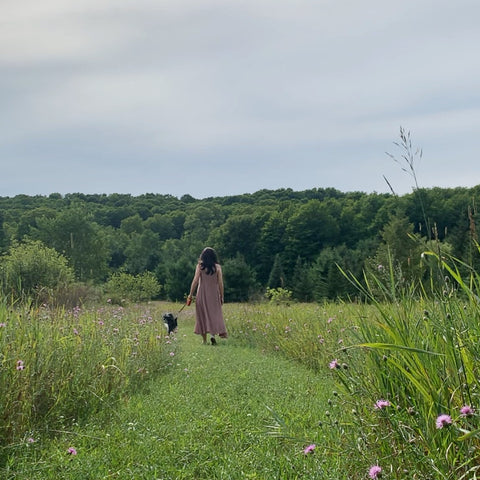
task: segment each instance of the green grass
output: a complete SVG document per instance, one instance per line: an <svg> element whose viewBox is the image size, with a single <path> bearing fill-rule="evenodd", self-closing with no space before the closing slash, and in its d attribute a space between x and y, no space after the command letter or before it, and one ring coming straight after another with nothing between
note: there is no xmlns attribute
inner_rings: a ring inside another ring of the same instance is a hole
<svg viewBox="0 0 480 480"><path fill-rule="evenodd" d="M133 396L115 409L115 413L106 424L94 423L70 426L52 442L39 440L19 447L14 461L5 469L3 478L30 479L55 479L59 475L71 479L101 479L105 478L138 479L201 479L340 478L337 473L342 461L332 448L332 439L341 438L342 428L335 417L334 384L332 380L317 375L311 370L286 359L279 353L264 353L241 344L233 337L215 347L202 345L200 337L193 335L193 318L188 314L183 318L177 338L177 351L167 374L150 383L148 391ZM311 442L318 445L313 455L304 455L303 450ZM68 447L75 447L77 455L67 454ZM356 478L347 474L344 478Z"/></svg>
<svg viewBox="0 0 480 480"><path fill-rule="evenodd" d="M59 361L43 363L51 370L72 363L72 354L87 371L71 378L72 388L59 373L56 385L64 386L57 406L52 407L45 422L19 424L27 416L25 407L17 419L12 409L8 425L17 420L14 439L3 443L1 477L7 479L207 479L366 479L371 465L381 465L383 479L450 480L474 480L478 466L480 389L478 370L480 327L480 306L473 296L452 292L444 297L431 299L403 297L393 303L347 304L304 305L226 304L224 310L230 337L215 347L201 345L201 338L193 334L193 309L185 309L180 317L177 337L168 339L160 333L162 312L178 310L179 305L161 304L128 307L121 314L84 312L75 319L75 326L89 339L88 346L51 330L54 349L48 349L47 335L41 326L42 351L48 359L54 350ZM16 372L14 367L16 357L29 359L27 346L39 328L38 319L30 326L2 336L4 348L9 348L9 369L2 368L2 375L18 382L1 384L12 406L18 392L29 392L36 383L29 380L30 389L23 388L24 371ZM436 427L436 418L441 415L451 415L452 424L440 429ZM473 407L474 415L462 416L460 409L466 405ZM44 380L56 377L47 369L38 371ZM104 331L115 326L121 333L113 338ZM104 372L122 370L123 375L104 376ZM304 454L304 448L315 443L314 453ZM379 399L387 402L383 408L374 408ZM83 405L75 409L75 393ZM105 323L98 330L99 314ZM93 394L92 412L87 411ZM77 455L67 453L73 447ZM33 363L34 356L24 363Z"/></svg>

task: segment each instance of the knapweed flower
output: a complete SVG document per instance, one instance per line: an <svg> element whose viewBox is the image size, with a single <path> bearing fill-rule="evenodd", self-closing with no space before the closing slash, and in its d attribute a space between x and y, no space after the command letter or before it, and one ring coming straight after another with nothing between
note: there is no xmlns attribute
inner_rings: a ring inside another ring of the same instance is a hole
<svg viewBox="0 0 480 480"><path fill-rule="evenodd" d="M314 452L316 445L315 444L311 444L307 446L303 451L304 454L307 455Z"/></svg>
<svg viewBox="0 0 480 480"><path fill-rule="evenodd" d="M25 366L24 367L24 362L22 360L18 360L16 366L16 370L24 370Z"/></svg>
<svg viewBox="0 0 480 480"><path fill-rule="evenodd" d="M474 410L472 407L468 405L464 405L460 410L460 413L462 417L472 416L474 414Z"/></svg>
<svg viewBox="0 0 480 480"><path fill-rule="evenodd" d="M375 465L369 469L369 478L372 479L376 479L380 478L382 470L381 466Z"/></svg>
<svg viewBox="0 0 480 480"><path fill-rule="evenodd" d="M375 409L382 409L385 407L391 406L391 403L387 400L386 400L381 399L377 401L374 406Z"/></svg>
<svg viewBox="0 0 480 480"><path fill-rule="evenodd" d="M333 359L329 364L329 368L332 369L340 368L341 367L337 359Z"/></svg>
<svg viewBox="0 0 480 480"><path fill-rule="evenodd" d="M449 415L445 414L441 414L443 415L439 415L436 420L436 428L438 429L442 429L442 428L451 424L452 424L452 419Z"/></svg>
<svg viewBox="0 0 480 480"><path fill-rule="evenodd" d="M75 448L73 447L69 447L67 451L67 453L74 456L75 455L77 455L77 452Z"/></svg>

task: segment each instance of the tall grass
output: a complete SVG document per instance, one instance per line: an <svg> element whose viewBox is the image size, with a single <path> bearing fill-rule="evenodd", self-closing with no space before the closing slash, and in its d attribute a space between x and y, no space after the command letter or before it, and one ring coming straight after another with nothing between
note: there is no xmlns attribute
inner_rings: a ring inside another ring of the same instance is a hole
<svg viewBox="0 0 480 480"><path fill-rule="evenodd" d="M364 305L344 304L318 306L314 309L298 306L257 306L254 311L244 312L245 319L236 332L246 343L271 351L277 351L318 371L329 372L336 377L343 407L340 419L350 440L343 439L343 448L352 458L367 457L374 451L378 462L392 478L475 479L480 466L480 425L479 421L480 397L479 370L480 348L480 276L473 270L466 280L460 274L466 267L454 259L446 261L429 252L445 275L443 290L432 295L413 296L413 290L398 291L391 282L384 284L376 277L362 282L352 278L367 300Z"/></svg>
<svg viewBox="0 0 480 480"><path fill-rule="evenodd" d="M141 385L144 378L159 374L171 361L171 355L175 354L176 343L166 335L160 312L151 306L123 308L108 305L88 310L77 307L73 310L51 309L45 305L35 309L10 305L4 300L0 305L0 455L1 463L16 446L35 441L40 437L49 437L73 424L84 422L92 415L101 411L107 414L125 394Z"/></svg>

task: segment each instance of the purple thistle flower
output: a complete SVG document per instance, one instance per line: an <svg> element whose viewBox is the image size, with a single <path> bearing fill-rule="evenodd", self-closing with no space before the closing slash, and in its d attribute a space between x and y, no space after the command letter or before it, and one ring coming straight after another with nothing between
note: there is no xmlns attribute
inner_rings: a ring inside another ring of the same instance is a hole
<svg viewBox="0 0 480 480"><path fill-rule="evenodd" d="M332 360L329 364L329 368L332 369L340 368L340 365L337 359Z"/></svg>
<svg viewBox="0 0 480 480"><path fill-rule="evenodd" d="M462 417L472 416L474 414L474 410L472 407L468 405L464 405L460 410L460 413Z"/></svg>
<svg viewBox="0 0 480 480"><path fill-rule="evenodd" d="M380 477L381 476L382 468L376 464L369 469L369 478L372 479L376 479Z"/></svg>
<svg viewBox="0 0 480 480"><path fill-rule="evenodd" d="M316 445L315 444L311 444L307 446L303 451L304 454L307 455L310 453L313 453L316 447Z"/></svg>
<svg viewBox="0 0 480 480"><path fill-rule="evenodd" d="M377 409L382 409L385 407L391 406L391 403L387 400L380 399L375 403L374 408Z"/></svg>
<svg viewBox="0 0 480 480"><path fill-rule="evenodd" d="M451 424L452 424L452 419L449 415L445 414L441 414L443 415L439 415L436 420L436 428L438 429L442 429L442 428Z"/></svg>

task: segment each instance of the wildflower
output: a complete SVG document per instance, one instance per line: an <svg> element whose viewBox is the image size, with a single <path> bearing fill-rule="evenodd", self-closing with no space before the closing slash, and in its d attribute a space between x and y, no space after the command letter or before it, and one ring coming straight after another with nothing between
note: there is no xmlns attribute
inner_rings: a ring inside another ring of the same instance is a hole
<svg viewBox="0 0 480 480"><path fill-rule="evenodd" d="M0 324L0 328L2 328L6 327L6 323L2 322Z"/></svg>
<svg viewBox="0 0 480 480"><path fill-rule="evenodd" d="M73 455L77 455L77 452L75 448L73 447L69 447L67 451L68 453L69 454L75 456Z"/></svg>
<svg viewBox="0 0 480 480"><path fill-rule="evenodd" d="M174 352L170 352L169 356L170 355L172 357L176 354Z"/></svg>
<svg viewBox="0 0 480 480"><path fill-rule="evenodd" d="M29 437L27 440L27 443L35 443L35 439L33 437Z"/></svg>
<svg viewBox="0 0 480 480"><path fill-rule="evenodd" d="M386 400L381 399L377 401L374 406L375 409L382 409L385 407L391 406L391 403L387 400Z"/></svg>
<svg viewBox="0 0 480 480"><path fill-rule="evenodd" d="M24 367L24 362L22 360L18 360L16 366L16 370L24 370L25 366Z"/></svg>
<svg viewBox="0 0 480 480"><path fill-rule="evenodd" d="M329 368L332 369L340 368L340 365L337 359L332 360L329 364Z"/></svg>
<svg viewBox="0 0 480 480"><path fill-rule="evenodd" d="M79 333L77 329L75 327L73 330L74 335L79 335Z"/></svg>
<svg viewBox="0 0 480 480"><path fill-rule="evenodd" d="M316 445L315 444L311 444L307 446L303 451L304 454L307 455L310 453L313 453L316 447Z"/></svg>
<svg viewBox="0 0 480 480"><path fill-rule="evenodd" d="M369 469L369 478L372 479L376 479L380 477L381 476L382 468L376 464Z"/></svg>
<svg viewBox="0 0 480 480"><path fill-rule="evenodd" d="M436 420L436 428L438 429L442 429L442 428L451 424L452 424L452 419L449 415L443 414L441 415L439 415Z"/></svg>
<svg viewBox="0 0 480 480"><path fill-rule="evenodd" d="M464 405L460 410L460 413L462 417L472 416L474 414L474 410L472 407L468 405Z"/></svg>

